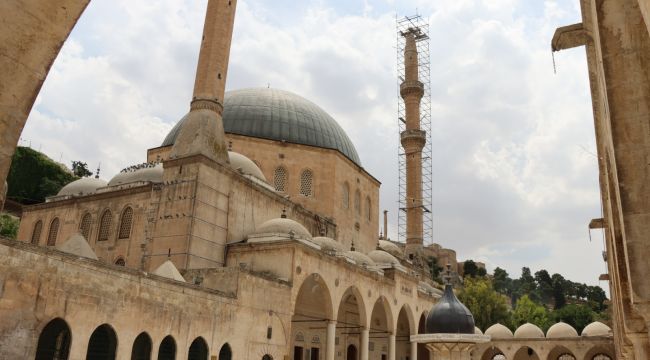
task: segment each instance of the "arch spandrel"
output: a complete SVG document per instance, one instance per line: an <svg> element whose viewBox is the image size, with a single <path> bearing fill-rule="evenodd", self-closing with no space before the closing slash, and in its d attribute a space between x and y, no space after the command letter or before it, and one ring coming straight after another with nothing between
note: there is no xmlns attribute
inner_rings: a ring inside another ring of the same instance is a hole
<svg viewBox="0 0 650 360"><path fill-rule="evenodd" d="M347 301L350 296L354 296L357 306L359 313L359 324L362 326L368 326L368 316L367 301L365 301L359 288L353 285L346 288L344 292L338 297L335 298L336 308L334 314L335 315L334 319L339 319L341 315L340 310L344 301Z"/></svg>
<svg viewBox="0 0 650 360"><path fill-rule="evenodd" d="M322 313L328 319L333 319L334 313L332 294L330 288L323 277L317 273L312 273L305 277L299 285L298 290L292 297L293 311L294 315L302 315L311 316L318 313Z"/></svg>
<svg viewBox="0 0 650 360"><path fill-rule="evenodd" d="M403 304L399 309L396 317L397 321L396 321L394 330L396 333L400 318L400 314L404 313L406 317L408 324L409 334L417 334L417 324L415 318L414 312L409 304Z"/></svg>
<svg viewBox="0 0 650 360"><path fill-rule="evenodd" d="M372 308L370 322L374 316L383 314L385 318L386 324L386 329L390 331L394 331L391 329L395 329L395 321L390 303L386 298L386 297L382 295L375 301ZM374 324L367 324L372 328ZM376 309L378 312L376 315L375 311Z"/></svg>

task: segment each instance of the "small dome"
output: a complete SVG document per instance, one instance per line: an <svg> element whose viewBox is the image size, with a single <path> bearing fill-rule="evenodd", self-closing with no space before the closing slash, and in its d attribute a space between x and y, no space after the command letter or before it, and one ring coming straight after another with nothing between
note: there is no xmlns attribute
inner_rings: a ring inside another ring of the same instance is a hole
<svg viewBox="0 0 650 360"><path fill-rule="evenodd" d="M517 328L514 334L514 338L544 338L545 336L542 330L537 326L530 323L526 323Z"/></svg>
<svg viewBox="0 0 650 360"><path fill-rule="evenodd" d="M286 218L275 218L267 221L260 225L254 234L280 234L285 235L291 233L293 233L296 237L305 239L312 240L312 237L308 230L301 224L293 220Z"/></svg>
<svg viewBox="0 0 650 360"><path fill-rule="evenodd" d="M235 170L240 171L242 174L254 176L255 177L266 182L267 181L261 170L252 160L245 156L239 153L229 151L228 153L230 162L230 166Z"/></svg>
<svg viewBox="0 0 650 360"><path fill-rule="evenodd" d="M357 265L362 266L375 266L375 262L369 257L367 255L357 251L346 251L345 256L354 261Z"/></svg>
<svg viewBox="0 0 650 360"><path fill-rule="evenodd" d="M374 250L369 253L368 252L368 257L373 260L376 264L383 264L400 265L400 264L399 260L392 255L385 251L381 250Z"/></svg>
<svg viewBox="0 0 650 360"><path fill-rule="evenodd" d="M340 252L344 251L344 248L342 244L331 238L327 237L313 237L312 241L320 246L322 250L327 251L335 251Z"/></svg>
<svg viewBox="0 0 650 360"><path fill-rule="evenodd" d="M475 330L475 325L473 316L466 306L457 299L454 293L451 285L446 285L444 293L440 300L431 310L426 319L426 332L433 334L437 333L454 334L474 334Z"/></svg>
<svg viewBox="0 0 650 360"><path fill-rule="evenodd" d="M384 240L379 240L379 248L395 256L401 256L402 252L398 245L397 245L390 241Z"/></svg>
<svg viewBox="0 0 650 360"><path fill-rule="evenodd" d="M505 326L501 324L498 323L491 326L485 331L485 335L489 335L493 339L504 339L513 338L513 334L511 330Z"/></svg>
<svg viewBox="0 0 650 360"><path fill-rule="evenodd" d="M566 323L562 322L558 322L550 327L547 331L546 338L559 338L578 337L577 331L570 325Z"/></svg>
<svg viewBox="0 0 650 360"><path fill-rule="evenodd" d="M603 323L597 321L591 323L584 328L582 332L582 336L587 336L585 337L594 336L612 336L611 328Z"/></svg>
<svg viewBox="0 0 650 360"><path fill-rule="evenodd" d="M138 182L147 182L158 183L162 182L163 174L163 167L161 162L154 165L145 164L138 168L130 169L125 169L116 175L108 182L108 186L115 186Z"/></svg>
<svg viewBox="0 0 650 360"><path fill-rule="evenodd" d="M475 329L474 333L478 335L483 335L483 332L477 327L475 327Z"/></svg>
<svg viewBox="0 0 650 360"><path fill-rule="evenodd" d="M76 180L66 185L59 191L57 195L60 196L68 195L73 196L78 196L89 195L95 193L97 189L103 187L107 186L107 182L103 180L92 177Z"/></svg>

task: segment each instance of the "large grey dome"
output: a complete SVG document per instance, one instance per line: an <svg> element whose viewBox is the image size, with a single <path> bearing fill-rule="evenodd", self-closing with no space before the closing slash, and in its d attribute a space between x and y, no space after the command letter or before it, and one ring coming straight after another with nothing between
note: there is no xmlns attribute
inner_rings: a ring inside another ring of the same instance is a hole
<svg viewBox="0 0 650 360"><path fill-rule="evenodd" d="M337 150L356 164L361 165L357 152L353 144L339 124L328 114L315 104L293 93L281 90L269 88L252 88L230 91L225 94L223 122L225 132L235 134L313 146ZM185 116L177 123L164 140L161 146L173 145L185 120Z"/></svg>

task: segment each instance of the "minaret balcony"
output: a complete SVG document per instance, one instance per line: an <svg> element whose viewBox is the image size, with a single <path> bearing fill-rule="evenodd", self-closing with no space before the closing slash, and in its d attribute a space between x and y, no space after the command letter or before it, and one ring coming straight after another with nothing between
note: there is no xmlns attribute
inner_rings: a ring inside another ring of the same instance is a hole
<svg viewBox="0 0 650 360"><path fill-rule="evenodd" d="M426 142L426 132L422 130L416 129L411 129L403 131L400 135L401 143L404 149L410 152L409 150L421 150L424 146Z"/></svg>
<svg viewBox="0 0 650 360"><path fill-rule="evenodd" d="M400 86L400 94L402 98L412 95L416 95L420 98L424 95L424 84L417 80L408 80L403 82Z"/></svg>

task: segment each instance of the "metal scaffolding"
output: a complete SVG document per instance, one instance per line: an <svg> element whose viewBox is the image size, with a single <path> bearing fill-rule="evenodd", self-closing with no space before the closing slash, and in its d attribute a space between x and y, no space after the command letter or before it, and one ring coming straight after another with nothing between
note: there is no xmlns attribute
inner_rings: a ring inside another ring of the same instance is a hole
<svg viewBox="0 0 650 360"><path fill-rule="evenodd" d="M405 39L402 35L411 29L419 30L421 35L417 37L417 44L419 67L419 81L424 84L424 94L421 100L420 109L420 126L426 133L426 143L422 151L422 201L424 209L423 218L423 237L425 246L433 243L432 181L432 156L431 123L430 59L429 38L429 22L420 15L396 18L396 25L397 45L396 49L397 57L397 87L398 109L397 121L399 128L398 138L405 129L405 106L399 90L405 75L404 53ZM399 140L398 143L399 195L398 230L399 241L406 242L406 192L406 156Z"/></svg>

